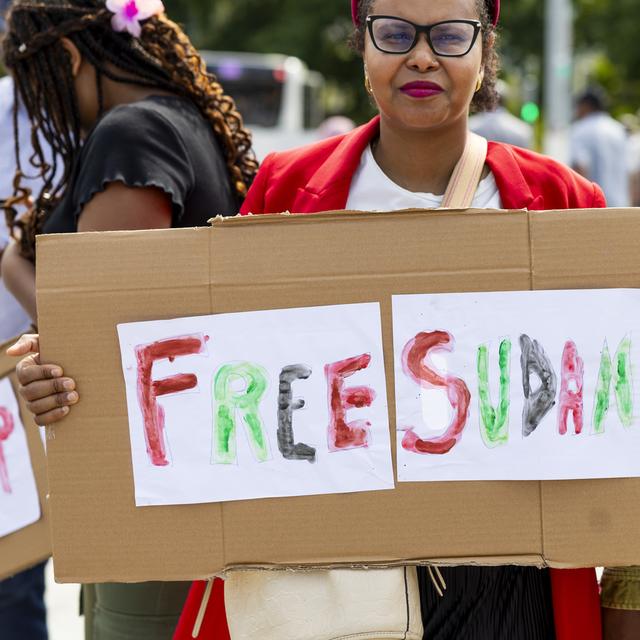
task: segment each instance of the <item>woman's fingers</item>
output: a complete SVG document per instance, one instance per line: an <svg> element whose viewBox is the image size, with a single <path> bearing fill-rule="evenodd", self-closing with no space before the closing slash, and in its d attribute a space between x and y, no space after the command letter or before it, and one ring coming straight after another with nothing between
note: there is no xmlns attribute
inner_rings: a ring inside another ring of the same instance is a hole
<svg viewBox="0 0 640 640"><path fill-rule="evenodd" d="M47 381L51 382L62 377L63 373L62 368L58 365L53 364L41 365L36 355L29 355L19 362L16 368L16 371L19 383L24 387L36 381Z"/></svg>
<svg viewBox="0 0 640 640"><path fill-rule="evenodd" d="M79 400L78 394L75 390L75 381L70 378L55 377L43 380L43 375L51 375L51 365L33 365L24 365L22 372L18 375L20 382L19 393L26 402L27 409L33 414L37 425L46 426L58 422L68 415L71 406L75 405ZM34 381L24 383L30 379Z"/></svg>
<svg viewBox="0 0 640 640"><path fill-rule="evenodd" d="M34 402L50 396L56 396L75 391L75 383L73 379L67 378L55 378L50 380L43 380L39 379L25 385L21 384L19 391L20 395L28 402ZM41 413L40 410L34 413Z"/></svg>
<svg viewBox="0 0 640 640"><path fill-rule="evenodd" d="M68 406L63 406L65 407L60 407L42 414L34 416L34 419L37 425L44 427L55 423L61 420L67 416L70 410Z"/></svg>
<svg viewBox="0 0 640 640"><path fill-rule="evenodd" d="M36 416L36 421L40 417L58 409L67 408L77 403L79 399L79 397L76 391L58 393L53 395L48 395L37 400L27 402L27 407L30 412Z"/></svg>
<svg viewBox="0 0 640 640"><path fill-rule="evenodd" d="M70 378L63 378L63 370L59 365L51 364L41 364L39 354L39 335L29 334L21 337L18 342L7 350L8 355L15 356L26 356L18 364L16 368L17 377L20 385L19 393L26 402L27 408L35 417L35 422L41 426L46 426L62 420L69 412L70 407L79 401L79 396L75 389L75 381Z"/></svg>
<svg viewBox="0 0 640 640"><path fill-rule="evenodd" d="M8 348L6 353L11 356L22 356L30 353L35 354L39 354L39 336L36 334L25 334L19 338L19 339L15 344Z"/></svg>

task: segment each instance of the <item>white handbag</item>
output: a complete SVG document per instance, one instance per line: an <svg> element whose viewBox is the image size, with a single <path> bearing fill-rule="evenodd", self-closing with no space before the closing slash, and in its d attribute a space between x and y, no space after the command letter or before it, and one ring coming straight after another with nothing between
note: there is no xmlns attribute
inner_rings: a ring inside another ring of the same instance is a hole
<svg viewBox="0 0 640 640"><path fill-rule="evenodd" d="M388 569L345 569L302 571L234 571L229 573L225 582L225 604L231 640L422 640L423 630L416 567L401 567Z"/></svg>

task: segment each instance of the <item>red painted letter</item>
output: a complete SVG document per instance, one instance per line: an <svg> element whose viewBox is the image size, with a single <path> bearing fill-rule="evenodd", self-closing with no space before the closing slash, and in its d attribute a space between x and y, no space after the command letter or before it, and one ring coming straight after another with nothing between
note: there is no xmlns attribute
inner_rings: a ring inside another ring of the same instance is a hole
<svg viewBox="0 0 640 640"><path fill-rule="evenodd" d="M4 493L11 494L12 490L9 478L7 465L4 455L2 442L7 440L14 430L14 420L12 415L8 409L4 407L0 407L0 485Z"/></svg>
<svg viewBox="0 0 640 640"><path fill-rule="evenodd" d="M454 415L450 424L444 434L436 438L424 440L419 438L413 428L408 428L401 444L405 450L422 454L447 454L460 440L467 421L470 403L470 391L463 380L451 375L441 376L428 366L425 362L430 351L441 350L452 351L454 344L453 338L448 332L440 331L420 333L406 345L403 354L403 368L406 374L425 389L441 387L446 387L448 399L454 411Z"/></svg>
<svg viewBox="0 0 640 640"><path fill-rule="evenodd" d="M167 466L169 462L166 455L164 436L164 422L165 416L163 408L157 404L157 397L192 389L197 386L197 377L192 374L180 374L156 381L152 381L152 371L154 362L165 359L173 360L177 357L202 353L206 344L203 335L192 335L183 337L160 341L136 347L138 400L142 411L147 450L151 463L155 466Z"/></svg>
<svg viewBox="0 0 640 640"><path fill-rule="evenodd" d="M329 451L337 451L368 446L368 436L371 425L368 421L359 420L348 423L346 421L346 411L353 408L361 408L370 406L375 398L375 391L367 386L344 388L344 379L365 368L370 364L371 357L368 353L363 355L324 366L328 385L329 404L330 412L329 439Z"/></svg>
<svg viewBox="0 0 640 640"><path fill-rule="evenodd" d="M574 342L567 341L563 351L561 369L561 386L559 398L558 425L559 433L564 436L568 429L567 425L569 412L572 412L575 433L580 434L583 429L583 391L584 369L583 360L577 353L577 348ZM572 382L575 390L571 388Z"/></svg>

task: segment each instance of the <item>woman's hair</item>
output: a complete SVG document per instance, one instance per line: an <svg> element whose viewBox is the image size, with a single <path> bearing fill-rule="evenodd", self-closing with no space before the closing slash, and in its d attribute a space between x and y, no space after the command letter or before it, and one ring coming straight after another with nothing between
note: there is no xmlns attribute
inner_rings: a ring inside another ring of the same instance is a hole
<svg viewBox="0 0 640 640"><path fill-rule="evenodd" d="M484 76L481 88L475 95L471 103L471 110L476 112L493 110L498 104L499 98L496 88L499 66L499 59L495 47L497 35L485 0L475 0L480 21L482 25L482 43L483 47L482 62L484 66ZM366 27L366 18L370 13L375 0L359 0L358 13L358 25L352 35L351 40L351 45L362 56L365 47Z"/></svg>
<svg viewBox="0 0 640 640"><path fill-rule="evenodd" d="M190 98L209 122L222 146L233 191L241 198L245 196L257 170L257 163L251 148L251 138L232 99L226 95L214 76L208 73L204 62L181 28L163 15L152 17L143 23L139 39L116 31L111 26L112 13L107 10L103 0L14 0L7 21L8 29L2 45L5 63L12 73L15 83L14 127L17 170L14 182L14 196L2 203L8 222L26 257L34 258L35 235L41 232L44 222L67 189L81 146L81 123L70 58L60 39L67 38L75 44L83 56L95 69L99 112L103 113L102 76L115 81L168 91ZM44 185L40 193L31 202L31 192L21 184L26 171L21 165L17 126L18 97L27 111L32 124L31 137L33 152L29 162L39 173ZM15 206L33 204L30 214L18 221ZM52 149L50 158L45 154L41 139Z"/></svg>

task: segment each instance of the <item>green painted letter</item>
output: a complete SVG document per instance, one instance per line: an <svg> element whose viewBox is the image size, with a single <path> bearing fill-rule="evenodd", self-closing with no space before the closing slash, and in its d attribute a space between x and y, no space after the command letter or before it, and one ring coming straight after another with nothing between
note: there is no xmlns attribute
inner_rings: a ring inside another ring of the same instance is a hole
<svg viewBox="0 0 640 640"><path fill-rule="evenodd" d="M599 434L604 432L604 419L608 411L609 407L610 388L612 375L612 364L606 340L601 354L601 360L596 389L596 393L594 409L593 426L594 433Z"/></svg>
<svg viewBox="0 0 640 640"><path fill-rule="evenodd" d="M222 366L214 378L214 430L212 460L212 464L235 464L237 460L236 425L236 411L242 412L251 448L257 460L263 462L269 459L268 442L259 413L258 406L267 388L267 373L261 366L247 362L232 364ZM242 380L247 387L241 391L235 391L230 387L234 380Z"/></svg>
<svg viewBox="0 0 640 640"><path fill-rule="evenodd" d="M631 341L627 336L621 343L616 354L615 359L616 366L614 380L615 390L618 412L622 424L626 427L630 427L633 420L633 404L632 377L630 356L631 348Z"/></svg>
<svg viewBox="0 0 640 640"><path fill-rule="evenodd" d="M481 345L478 350L477 368L478 376L481 422L480 429L483 440L488 447L493 448L507 443L509 435L509 421L508 423L510 400L509 396L510 388L510 365L511 341L506 339L501 342L499 350L500 384L500 398L497 410L493 406L491 402L489 380L488 349L486 345Z"/></svg>
<svg viewBox="0 0 640 640"><path fill-rule="evenodd" d="M606 341L603 348L595 396L593 424L593 433L600 434L605 432L604 421L610 407L610 391L612 379L614 382L614 386L618 413L620 420L625 427L630 427L633 419L633 401L631 367L630 357L631 345L629 337L622 339L615 356L615 368L613 366Z"/></svg>

